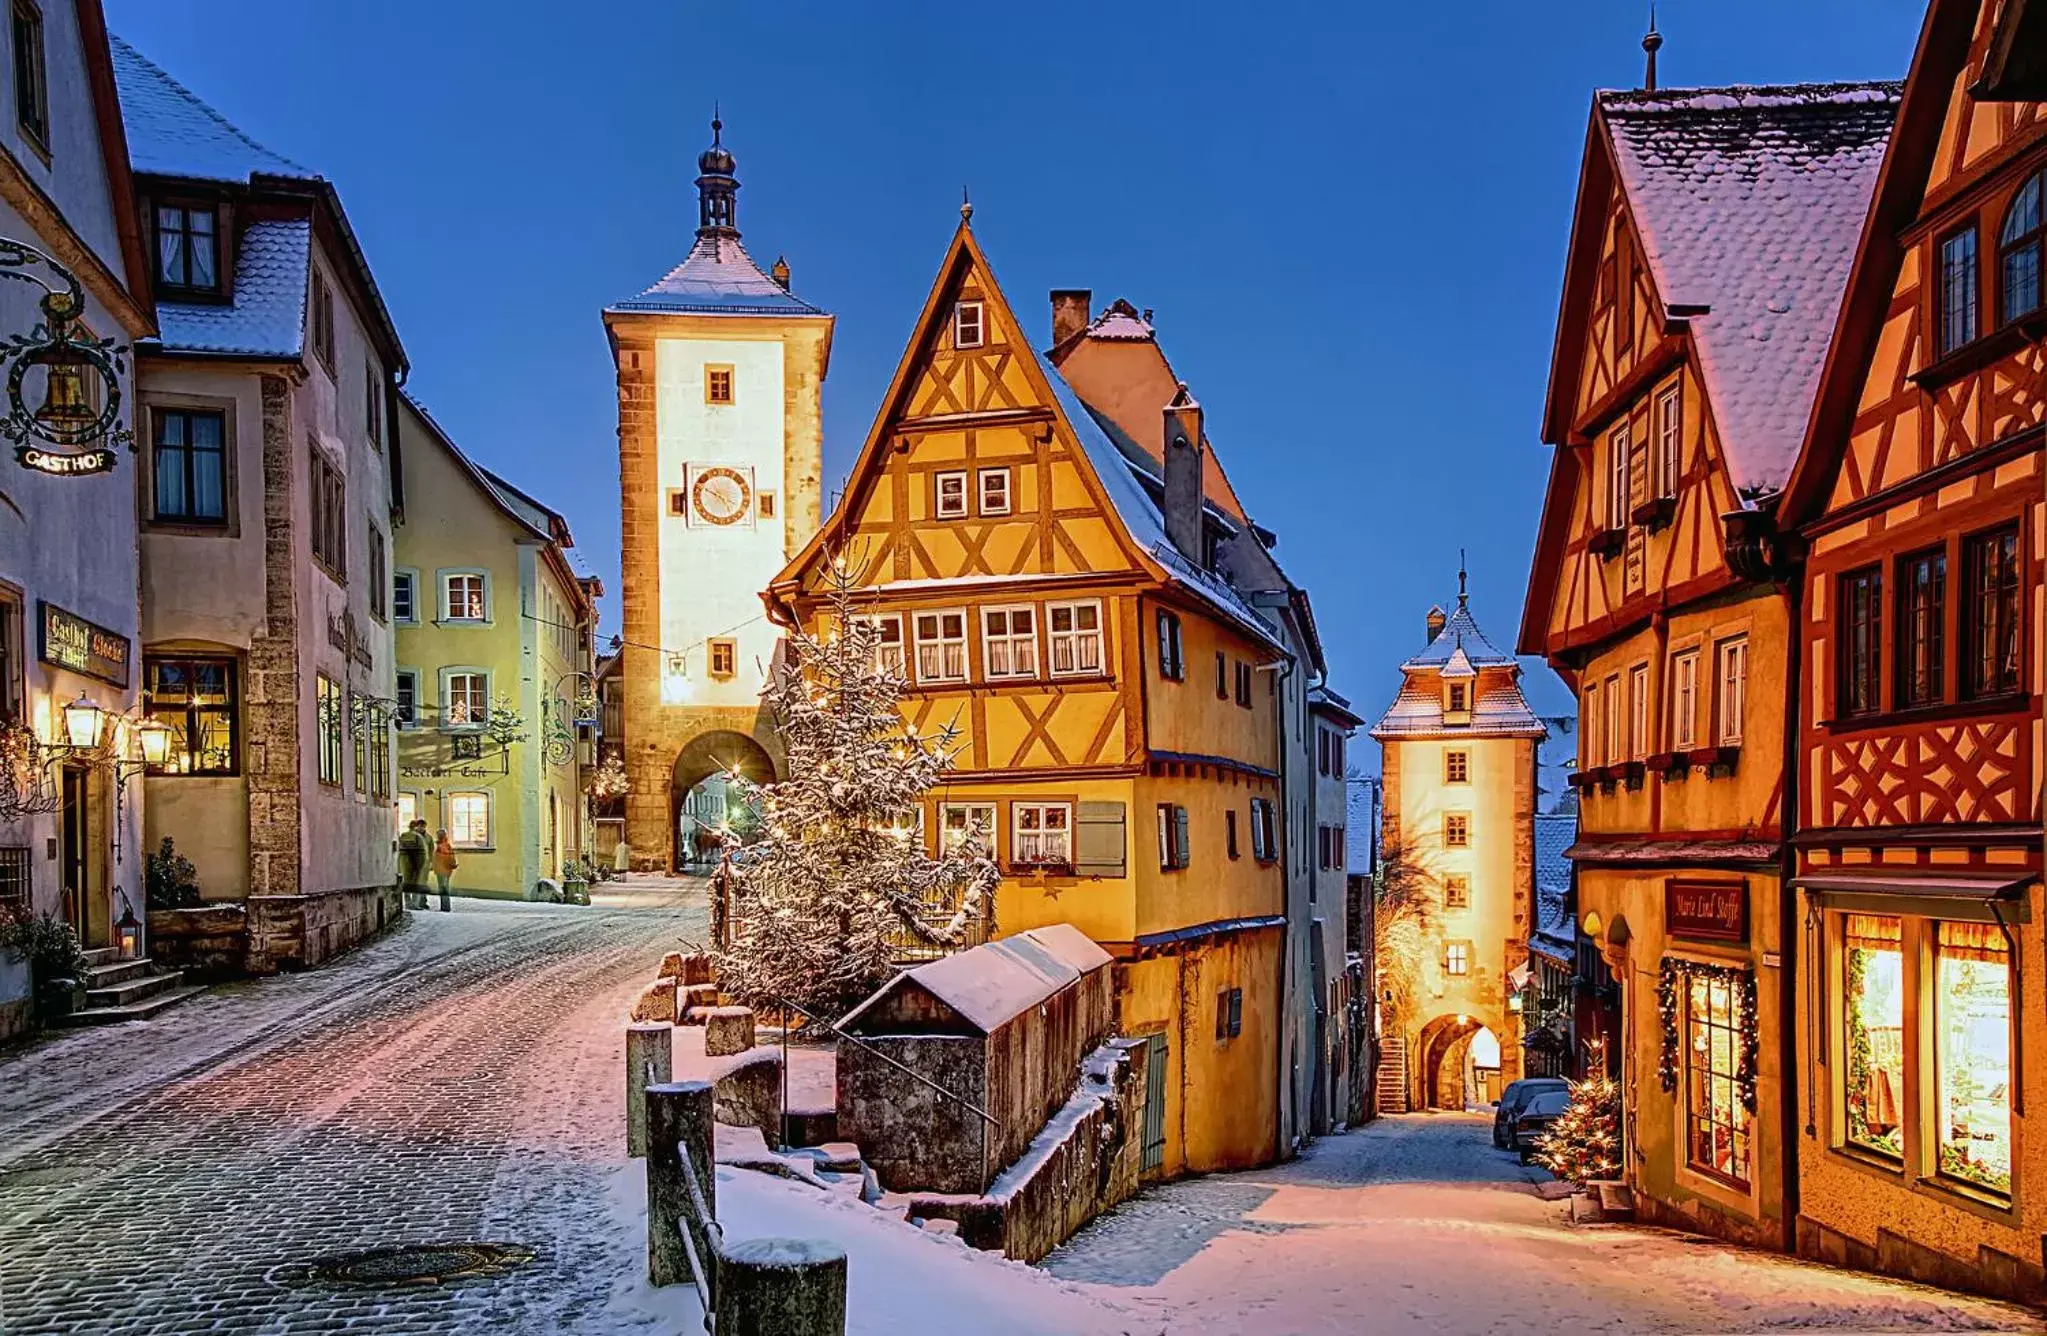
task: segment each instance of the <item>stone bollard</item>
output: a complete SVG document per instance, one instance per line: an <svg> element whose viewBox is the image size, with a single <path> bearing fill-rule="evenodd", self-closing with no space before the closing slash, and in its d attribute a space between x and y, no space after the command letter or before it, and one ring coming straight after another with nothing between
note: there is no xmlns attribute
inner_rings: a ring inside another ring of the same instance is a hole
<svg viewBox="0 0 2047 1336"><path fill-rule="evenodd" d="M713 958L707 953L698 952L686 955L681 958L681 979L686 985L709 984L714 982Z"/></svg>
<svg viewBox="0 0 2047 1336"><path fill-rule="evenodd" d="M752 1008L742 1006L709 1008L702 1011L705 1027L705 1052L707 1056L729 1056L745 1052L755 1046L755 1018Z"/></svg>
<svg viewBox="0 0 2047 1336"><path fill-rule="evenodd" d="M664 956L656 977L675 979L682 979L684 975L684 957L682 952L668 952Z"/></svg>
<svg viewBox="0 0 2047 1336"><path fill-rule="evenodd" d="M633 1008L632 1019L636 1021L653 1021L672 1022L676 1015L675 981L671 979L658 979L644 989Z"/></svg>
<svg viewBox="0 0 2047 1336"><path fill-rule="evenodd" d="M629 1158L640 1158L646 1154L647 1134L645 1088L650 1085L667 1083L671 1080L673 1059L672 1026L662 1022L636 1022L627 1026L625 1051L627 1144Z"/></svg>
<svg viewBox="0 0 2047 1336"><path fill-rule="evenodd" d="M675 1023L686 1025L703 1025L703 1011L719 1006L719 990L715 984L686 984L676 989L673 1003Z"/></svg>
<svg viewBox="0 0 2047 1336"><path fill-rule="evenodd" d="M681 1229L689 1228L707 1274L718 1266L701 1223L696 1218L677 1145L687 1145L707 1211L715 1216L716 1181L713 1154L713 1091L708 1082L688 1081L650 1085L645 1089L647 1134L647 1251L649 1280L658 1287L693 1281Z"/></svg>
<svg viewBox="0 0 2047 1336"><path fill-rule="evenodd" d="M759 1238L729 1244L723 1255L716 1284L716 1329L720 1336L842 1336L846 1329L847 1259L843 1249L822 1240Z"/></svg>

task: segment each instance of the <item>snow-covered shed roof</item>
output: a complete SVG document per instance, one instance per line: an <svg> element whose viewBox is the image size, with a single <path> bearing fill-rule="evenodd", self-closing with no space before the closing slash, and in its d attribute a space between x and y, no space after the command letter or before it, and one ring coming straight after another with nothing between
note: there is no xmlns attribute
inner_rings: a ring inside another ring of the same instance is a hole
<svg viewBox="0 0 2047 1336"><path fill-rule="evenodd" d="M1073 926L1063 923L1032 929L921 965L902 974L853 1009L838 1024L851 1027L858 1018L907 982L915 984L986 1035L1079 981L1086 974L1111 964L1110 955Z"/></svg>
<svg viewBox="0 0 2047 1336"><path fill-rule="evenodd" d="M108 38L133 172L244 184L258 175L317 180L319 175L257 143L116 34Z"/></svg>
<svg viewBox="0 0 2047 1336"><path fill-rule="evenodd" d="M1897 110L1901 84L1878 82L1601 92L1598 105L1643 249L1666 311L1688 318L1731 479L1745 502L1781 489L1795 464L1846 282Z"/></svg>
<svg viewBox="0 0 2047 1336"><path fill-rule="evenodd" d="M673 312L738 315L823 315L822 309L795 296L758 267L734 232L713 232L699 235L682 263L635 297L615 303L609 310L617 312Z"/></svg>
<svg viewBox="0 0 2047 1336"><path fill-rule="evenodd" d="M1530 945L1549 948L1551 956L1568 960L1575 950L1576 932L1570 909L1572 865L1565 853L1576 839L1577 814L1537 814L1534 818L1535 927Z"/></svg>

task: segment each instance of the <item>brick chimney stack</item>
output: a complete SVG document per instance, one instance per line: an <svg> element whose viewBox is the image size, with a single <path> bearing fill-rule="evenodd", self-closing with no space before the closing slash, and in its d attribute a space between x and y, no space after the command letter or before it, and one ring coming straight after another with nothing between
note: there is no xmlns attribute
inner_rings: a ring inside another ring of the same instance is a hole
<svg viewBox="0 0 2047 1336"><path fill-rule="evenodd" d="M1086 327L1091 317L1091 291L1086 289L1063 289L1050 292L1052 311L1052 344L1056 347Z"/></svg>
<svg viewBox="0 0 2047 1336"><path fill-rule="evenodd" d="M1182 382L1173 401L1164 410L1164 471L1163 510L1167 536L1183 555L1198 565L1204 562L1203 521L1205 453L1202 410Z"/></svg>

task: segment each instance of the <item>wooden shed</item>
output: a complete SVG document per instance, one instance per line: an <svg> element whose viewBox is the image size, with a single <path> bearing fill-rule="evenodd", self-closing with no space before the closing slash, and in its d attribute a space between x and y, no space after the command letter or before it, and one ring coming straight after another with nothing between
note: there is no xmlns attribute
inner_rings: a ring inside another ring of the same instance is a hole
<svg viewBox="0 0 2047 1336"><path fill-rule="evenodd" d="M1020 1157L1047 1120L1074 1092L1082 1058L1107 1039L1113 1022L1112 957L1070 924L1034 929L919 966L898 976L842 1019L837 1061L838 1135L857 1144L885 1187L895 1191L981 1192L996 1173Z"/></svg>

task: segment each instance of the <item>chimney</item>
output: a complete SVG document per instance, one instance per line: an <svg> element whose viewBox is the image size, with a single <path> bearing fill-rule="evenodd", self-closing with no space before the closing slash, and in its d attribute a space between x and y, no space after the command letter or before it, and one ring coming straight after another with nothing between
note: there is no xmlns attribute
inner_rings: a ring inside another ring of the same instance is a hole
<svg viewBox="0 0 2047 1336"><path fill-rule="evenodd" d="M785 257L778 257L771 269L770 274L771 279L781 288L786 291L790 285L791 272Z"/></svg>
<svg viewBox="0 0 2047 1336"><path fill-rule="evenodd" d="M1205 455L1202 411L1182 382L1173 401L1164 409L1163 434L1164 468L1163 514L1168 538L1183 556L1199 565L1204 564L1203 517Z"/></svg>
<svg viewBox="0 0 2047 1336"><path fill-rule="evenodd" d="M1426 617L1427 643L1431 643L1443 632L1448 620L1444 611L1438 606L1432 606Z"/></svg>
<svg viewBox="0 0 2047 1336"><path fill-rule="evenodd" d="M1090 320L1091 291L1084 289L1061 289L1050 292L1052 311L1052 344L1056 347L1086 327Z"/></svg>

